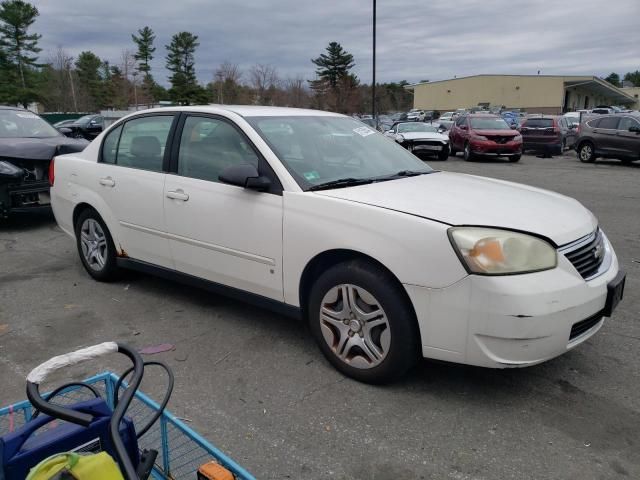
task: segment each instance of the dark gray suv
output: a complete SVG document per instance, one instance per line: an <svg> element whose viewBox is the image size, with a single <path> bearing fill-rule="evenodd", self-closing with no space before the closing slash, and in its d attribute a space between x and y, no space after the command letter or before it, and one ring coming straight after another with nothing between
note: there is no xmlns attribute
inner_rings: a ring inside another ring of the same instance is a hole
<svg viewBox="0 0 640 480"><path fill-rule="evenodd" d="M579 134L575 144L578 157L582 162L594 162L598 157L620 159L624 164L640 160L640 113L625 113L621 114L605 115L585 120L579 127Z"/></svg>

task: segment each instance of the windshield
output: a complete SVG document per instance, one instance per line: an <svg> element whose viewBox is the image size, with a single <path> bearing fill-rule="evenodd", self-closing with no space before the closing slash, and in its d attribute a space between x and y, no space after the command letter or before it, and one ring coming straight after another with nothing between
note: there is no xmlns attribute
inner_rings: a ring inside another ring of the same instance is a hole
<svg viewBox="0 0 640 480"><path fill-rule="evenodd" d="M79 124L83 124L87 123L92 119L94 118L94 115L86 115L74 120L74 123Z"/></svg>
<svg viewBox="0 0 640 480"><path fill-rule="evenodd" d="M268 117L246 117L246 119L263 138L300 185L305 189L321 184L345 178L362 179L373 179L394 175L401 171L429 172L434 171L423 162L393 141L357 121L347 117L321 116L298 116L284 117L270 116Z"/></svg>
<svg viewBox="0 0 640 480"><path fill-rule="evenodd" d="M417 123L414 122L410 123L404 123L398 125L398 133L417 132L426 132L437 133L437 128L427 124L421 123Z"/></svg>
<svg viewBox="0 0 640 480"><path fill-rule="evenodd" d="M500 118L488 117L479 117L473 118L473 116L470 120L470 124L472 129L483 130L511 130L510 126L506 123L504 119Z"/></svg>
<svg viewBox="0 0 640 480"><path fill-rule="evenodd" d="M37 115L28 111L16 110L0 110L0 138L47 138L60 136L60 133L48 123Z"/></svg>

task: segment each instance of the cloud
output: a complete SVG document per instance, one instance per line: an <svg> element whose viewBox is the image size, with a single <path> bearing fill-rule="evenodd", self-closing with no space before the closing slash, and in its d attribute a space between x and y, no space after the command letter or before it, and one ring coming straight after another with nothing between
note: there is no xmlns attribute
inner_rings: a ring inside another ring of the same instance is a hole
<svg viewBox="0 0 640 480"><path fill-rule="evenodd" d="M553 0L395 0L378 2L378 40L377 75L379 81L439 79L482 73L500 73L589 74L605 76L613 70L620 74L639 68L637 20L640 16L640 2L636 0L618 0L609 8L600 0L582 0L578 3ZM43 0L35 2L41 14L33 29L43 35L40 43L44 59L60 46L76 57L82 50L90 50L113 64L119 64L122 49L135 50L130 35L147 24L157 35L153 73L158 81L166 82L167 73L164 67L165 47L174 33L184 30L199 35L200 45L196 54L196 69L201 82L210 82L217 65L226 60L240 64L245 71L254 63L273 64L282 77L300 75L313 79L314 67L310 61L321 53L330 41L338 41L356 58L356 74L366 83L371 80L371 0L245 0L241 2L214 0L184 0L177 2L150 0L90 2L83 0Z"/></svg>

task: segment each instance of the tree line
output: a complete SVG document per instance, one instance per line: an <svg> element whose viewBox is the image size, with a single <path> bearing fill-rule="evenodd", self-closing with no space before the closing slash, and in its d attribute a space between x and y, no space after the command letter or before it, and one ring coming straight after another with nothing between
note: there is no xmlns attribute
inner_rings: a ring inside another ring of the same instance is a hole
<svg viewBox="0 0 640 480"><path fill-rule="evenodd" d="M640 87L640 70L637 70L633 72L627 72L621 79L620 75L614 72L611 73L604 79L608 82L617 87L622 87L622 81L630 82L634 87Z"/></svg>
<svg viewBox="0 0 640 480"><path fill-rule="evenodd" d="M91 51L84 51L74 58L61 46L46 59L40 59L41 48L37 45L42 36L30 30L39 15L38 8L23 0L5 0L0 3L0 104L21 105L25 107L34 102L42 104L46 111L67 112L93 112L105 109L125 109L132 105L154 104L162 100L184 105L213 103L273 105L325 109L344 113L371 112L371 86L361 83L352 70L355 65L353 57L338 42L331 42L324 53L311 60L317 69L314 80L306 80L302 76L282 77L274 65L258 63L244 70L238 64L226 61L217 67L210 82L201 85L196 78L195 54L200 44L198 36L190 32L177 32L165 47L165 67L169 73L169 89L156 81L150 62L157 56L156 36L152 28L146 25L131 35L131 48L123 49L119 59L104 60ZM412 94L403 88L407 81L377 84L377 111L404 111L412 105Z"/></svg>

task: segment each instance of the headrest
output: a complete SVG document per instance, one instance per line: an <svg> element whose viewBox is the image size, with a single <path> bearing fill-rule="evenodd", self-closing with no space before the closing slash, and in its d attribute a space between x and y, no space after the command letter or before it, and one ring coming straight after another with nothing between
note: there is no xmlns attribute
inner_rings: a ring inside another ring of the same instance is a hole
<svg viewBox="0 0 640 480"><path fill-rule="evenodd" d="M160 142L157 137L153 136L142 136L138 137L134 137L132 141L130 149L130 153L135 156L142 157L151 157L160 156L161 152L161 146Z"/></svg>

